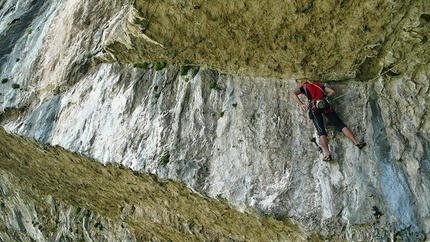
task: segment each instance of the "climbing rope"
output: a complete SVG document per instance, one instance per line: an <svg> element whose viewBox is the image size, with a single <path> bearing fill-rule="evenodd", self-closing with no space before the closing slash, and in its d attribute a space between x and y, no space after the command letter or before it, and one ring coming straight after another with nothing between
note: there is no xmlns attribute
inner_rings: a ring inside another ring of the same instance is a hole
<svg viewBox="0 0 430 242"><path fill-rule="evenodd" d="M390 68L389 68L385 71L373 78L369 80L370 82L375 80L386 74L391 71L393 71L393 69L402 63L409 59L408 57L401 60L394 65ZM331 99L331 101L337 100L338 99L347 95L350 91L348 90L346 93L339 96L335 98ZM426 46L425 44L424 46ZM423 48L422 46L421 48Z"/></svg>

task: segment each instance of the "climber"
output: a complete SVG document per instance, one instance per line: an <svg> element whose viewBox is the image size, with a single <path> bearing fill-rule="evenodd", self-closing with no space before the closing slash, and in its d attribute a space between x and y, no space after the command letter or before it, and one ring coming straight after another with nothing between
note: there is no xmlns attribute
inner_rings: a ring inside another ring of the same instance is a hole
<svg viewBox="0 0 430 242"><path fill-rule="evenodd" d="M359 142L356 138L352 132L342 121L331 107L327 97L331 97L335 94L334 90L328 87L324 86L317 82L310 83L310 82L305 81L300 84L300 88L298 88L292 92L291 96L301 107L305 111L309 110L309 116L313 121L318 133L320 143L324 151L324 156L323 161L330 161L332 160L330 151L328 145L327 133L326 132L323 121L322 114L324 114L327 118L338 130L343 132L360 150L367 144L364 142ZM309 104L305 105L297 96L301 94L305 94L309 100Z"/></svg>

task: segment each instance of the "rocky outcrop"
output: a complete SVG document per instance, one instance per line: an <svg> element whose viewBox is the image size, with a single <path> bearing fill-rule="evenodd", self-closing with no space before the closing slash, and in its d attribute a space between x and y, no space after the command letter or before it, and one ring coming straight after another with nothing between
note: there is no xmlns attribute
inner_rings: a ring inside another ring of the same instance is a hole
<svg viewBox="0 0 430 242"><path fill-rule="evenodd" d="M278 219L291 218L307 229L351 240L427 240L430 233L428 199L430 192L429 125L427 107L429 103L429 58L428 47L430 5L425 1L366 1L356 2L346 1L306 4L300 0L288 5L279 1L240 3L169 1L154 1L114 2L109 7L83 1L78 3L70 0L41 6L31 23L33 30L10 40L13 44L1 62L2 76L9 79L1 86L3 111L1 123L6 129L95 158L103 163L117 162L129 168L184 182L201 194L225 199L238 210L244 210L250 206L262 213ZM301 78L324 81L338 92L331 102L344 121L369 146L361 151L332 127L328 126L330 145L336 163L321 163L317 148L308 140L315 136L312 124L290 97L290 92L296 88ZM24 13L23 7L13 11L10 2L2 7L2 14L11 24L1 26L2 34L11 29L14 17ZM179 66L191 66L187 73ZM160 68L161 62L166 62L168 67ZM11 83L20 84L19 88L12 88Z"/></svg>
<svg viewBox="0 0 430 242"><path fill-rule="evenodd" d="M127 16L103 47L105 51L112 54L110 59L123 63L163 60L176 65L191 64L207 66L213 69L242 76L272 77L285 79L302 78L341 80L353 78L360 74L362 67L366 67L365 73L375 76L379 70L369 70L370 66L382 67L379 58L387 54L383 51L393 36L400 37L404 32L411 31L405 35L417 33L412 29L419 26L420 15L427 14L425 1L359 1L319 1L315 2L301 1L261 1L255 0L227 3L221 0L209 1L148 1L138 0L133 3Z"/></svg>
<svg viewBox="0 0 430 242"><path fill-rule="evenodd" d="M271 218L259 216L251 211L245 214L232 209L224 202L202 196L176 182L159 179L156 175L140 174L124 167L104 166L80 155L68 152L62 148L42 145L30 139L9 135L1 128L0 133L0 151L2 155L0 165L0 218L0 240L5 241L176 241L261 241L265 240L304 241L312 237L288 221L282 222Z"/></svg>

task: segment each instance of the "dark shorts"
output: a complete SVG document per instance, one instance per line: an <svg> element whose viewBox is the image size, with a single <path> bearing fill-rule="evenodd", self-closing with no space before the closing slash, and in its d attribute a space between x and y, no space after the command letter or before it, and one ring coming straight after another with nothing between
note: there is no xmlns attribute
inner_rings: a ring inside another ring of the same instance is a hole
<svg viewBox="0 0 430 242"><path fill-rule="evenodd" d="M316 128L319 136L326 135L327 135L323 120L322 114L315 114L313 118L313 121ZM335 112L330 112L325 114L324 114L331 123L340 131L346 126L338 116Z"/></svg>

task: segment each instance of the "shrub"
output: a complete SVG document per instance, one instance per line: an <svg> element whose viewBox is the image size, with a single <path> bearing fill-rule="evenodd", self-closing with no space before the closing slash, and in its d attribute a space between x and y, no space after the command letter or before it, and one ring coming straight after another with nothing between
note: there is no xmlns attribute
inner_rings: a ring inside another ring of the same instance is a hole
<svg viewBox="0 0 430 242"><path fill-rule="evenodd" d="M93 54L90 52L86 54L86 57L89 59L93 57Z"/></svg>
<svg viewBox="0 0 430 242"><path fill-rule="evenodd" d="M170 156L170 154L168 153L164 155L161 157L161 162L165 165L169 162Z"/></svg>
<svg viewBox="0 0 430 242"><path fill-rule="evenodd" d="M224 111L220 112L220 117L223 117L224 116L224 112L222 112Z"/></svg>
<svg viewBox="0 0 430 242"><path fill-rule="evenodd" d="M4 78L1 80L2 84L3 84L7 82L8 82L9 79L8 78Z"/></svg>
<svg viewBox="0 0 430 242"><path fill-rule="evenodd" d="M233 103L232 105L235 109L237 107L237 103Z"/></svg>
<svg viewBox="0 0 430 242"><path fill-rule="evenodd" d="M193 70L192 76L195 77L199 71L199 67L195 67Z"/></svg>
<svg viewBox="0 0 430 242"><path fill-rule="evenodd" d="M148 67L148 63L144 62L140 63L136 63L135 62L134 67L138 68L142 68L147 69Z"/></svg>
<svg viewBox="0 0 430 242"><path fill-rule="evenodd" d="M212 89L219 90L219 88L216 81L211 81L210 84L210 88Z"/></svg>
<svg viewBox="0 0 430 242"><path fill-rule="evenodd" d="M0 202L0 208L4 208L5 206L4 202Z"/></svg>
<svg viewBox="0 0 430 242"><path fill-rule="evenodd" d="M16 83L14 83L10 86L14 89L16 89L20 88L20 85Z"/></svg>
<svg viewBox="0 0 430 242"><path fill-rule="evenodd" d="M166 65L166 63L164 62L157 62L154 67L155 67L155 70L158 71L162 70Z"/></svg>
<svg viewBox="0 0 430 242"><path fill-rule="evenodd" d="M180 75L183 76L187 75L188 72L190 68L189 66L181 66L180 71Z"/></svg>
<svg viewBox="0 0 430 242"><path fill-rule="evenodd" d="M75 214L78 215L80 213L81 209L80 207L77 207L75 211Z"/></svg>

